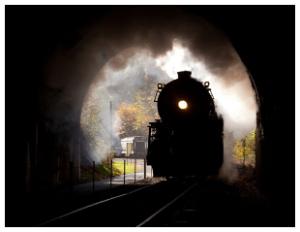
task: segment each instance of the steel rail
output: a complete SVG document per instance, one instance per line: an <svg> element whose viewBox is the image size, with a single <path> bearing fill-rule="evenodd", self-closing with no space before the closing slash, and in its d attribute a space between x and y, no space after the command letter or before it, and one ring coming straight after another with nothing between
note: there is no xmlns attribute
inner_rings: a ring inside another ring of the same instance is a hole
<svg viewBox="0 0 300 232"><path fill-rule="evenodd" d="M96 206L113 200L130 195L134 193L138 192L142 190L154 186L152 185L147 185L149 186L144 186L140 188L134 190L127 193L124 193L110 198L93 203L79 208L71 211L62 215L58 216L46 221L41 223L37 225L37 227L44 226L53 222L60 220L64 218L82 211Z"/></svg>
<svg viewBox="0 0 300 232"><path fill-rule="evenodd" d="M165 205L158 210L143 221L136 226L137 227L141 227L143 226L154 218L169 207L185 195L199 184L197 183L195 183L192 185L176 197Z"/></svg>

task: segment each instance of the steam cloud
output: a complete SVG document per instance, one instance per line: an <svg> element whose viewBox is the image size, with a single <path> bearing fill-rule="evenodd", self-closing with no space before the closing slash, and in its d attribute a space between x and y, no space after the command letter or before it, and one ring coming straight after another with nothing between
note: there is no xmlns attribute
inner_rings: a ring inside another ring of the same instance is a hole
<svg viewBox="0 0 300 232"><path fill-rule="evenodd" d="M70 49L58 49L47 70L44 95L41 105L45 107L45 115L53 122L50 127L51 130L59 130L63 124L68 133L75 133L71 128L80 121L81 110L85 108L85 104L98 85L98 93L102 93L98 103L111 93L105 92L109 85L114 86L114 81L118 81L114 76L119 71L123 71L137 64L131 64L129 59L145 50L150 53L148 57L153 57L158 63L151 65L151 60L146 61L144 56L142 62L149 67L160 66L160 69L151 68L146 70L140 66L135 74L131 74L127 77L144 77L145 72L153 72L153 76L167 79L168 75L163 63L159 63L160 57L166 56L172 49L175 41L179 41L190 53L191 60L189 64L196 63L199 68L190 67L194 77L210 81L212 90L218 107L218 112L222 113L225 120L225 160L222 173L228 177L233 176L230 164L232 153L232 139L242 138L250 129L255 128L256 105L253 90L249 81L245 68L227 38L220 32L201 18L191 17L176 9L156 8L137 8L123 9L117 8L114 13L77 32L83 35L83 39ZM226 107L238 107L241 111L238 115L226 114L228 111ZM139 78L134 78L135 82L128 80L128 84L140 85ZM108 120L107 110L105 115L100 115L104 121ZM107 63L113 72L105 73L107 69ZM203 69L207 69L207 75L203 76ZM222 99L227 99L227 104L223 104ZM121 97L113 101L122 101ZM94 153L91 157L98 157ZM237 106L242 102L242 107ZM124 91L124 87L118 91Z"/></svg>

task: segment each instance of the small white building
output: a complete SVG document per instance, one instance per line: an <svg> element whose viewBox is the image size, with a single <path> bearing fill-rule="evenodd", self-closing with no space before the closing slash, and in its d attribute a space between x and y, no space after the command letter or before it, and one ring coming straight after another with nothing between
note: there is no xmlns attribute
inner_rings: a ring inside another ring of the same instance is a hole
<svg viewBox="0 0 300 232"><path fill-rule="evenodd" d="M133 137L128 137L121 139L122 153L121 155L127 157L142 158L146 157L147 145L146 138L143 136L131 136Z"/></svg>

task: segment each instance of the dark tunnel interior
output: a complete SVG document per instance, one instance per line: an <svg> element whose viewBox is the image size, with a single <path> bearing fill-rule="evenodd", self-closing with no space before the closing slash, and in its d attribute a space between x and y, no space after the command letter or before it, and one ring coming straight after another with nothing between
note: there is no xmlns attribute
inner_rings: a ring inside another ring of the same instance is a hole
<svg viewBox="0 0 300 232"><path fill-rule="evenodd" d="M134 9L142 12L146 8L158 8L162 11L171 11L179 9L186 14L193 16L200 16L219 29L227 36L251 75L259 101L259 112L257 116L257 124L261 132L259 149L256 159L256 172L259 189L263 192L274 207L276 217L273 221L275 226L295 226L295 220L295 50L295 6L207 6L59 6L5 6L5 13L5 183L5 194L6 220L9 225L18 225L17 220L12 224L14 212L19 201L25 200L28 194L28 187L26 183L26 175L28 167L27 151L34 152L34 147L37 122L43 121L46 108L41 107L40 100L41 92L45 85L45 68L57 48L68 50L76 46L82 39L85 28L113 13L117 9L125 12ZM58 138L48 133L46 127L40 129L42 138L40 146L44 143L48 144L46 153L56 152L49 150L49 145L57 143ZM47 182L43 182L41 189L49 189ZM50 165L53 160L45 158L43 162ZM80 117L73 119L79 123ZM28 141L33 145L28 148ZM53 94L60 95L59 91ZM56 96L47 96L51 99ZM37 174L41 170L35 170Z"/></svg>

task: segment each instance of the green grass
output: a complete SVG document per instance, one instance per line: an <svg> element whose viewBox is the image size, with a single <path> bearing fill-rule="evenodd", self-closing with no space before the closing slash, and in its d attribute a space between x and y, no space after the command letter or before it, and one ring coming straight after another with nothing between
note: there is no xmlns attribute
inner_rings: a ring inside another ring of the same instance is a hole
<svg viewBox="0 0 300 232"><path fill-rule="evenodd" d="M113 164L113 175L123 175L124 173L124 162L122 161L114 161ZM126 174L130 174L134 173L134 163L128 162L126 162L125 169ZM143 170L143 167L141 165L137 165L136 168L136 172Z"/></svg>
<svg viewBox="0 0 300 232"><path fill-rule="evenodd" d="M110 163L106 162L101 163L103 164L97 164L95 167L95 181L99 180L109 178L111 174L111 170ZM92 181L93 174L93 170L92 166L84 166L86 167L81 167L81 175L80 182L83 182L81 183ZM124 161L122 160L114 160L112 165L113 171L113 176L123 175L124 173ZM125 173L128 174L133 174L134 172L134 162L128 162L127 160L125 167ZM139 164L139 166L137 163L136 168L136 172L139 172L143 170L143 165Z"/></svg>

